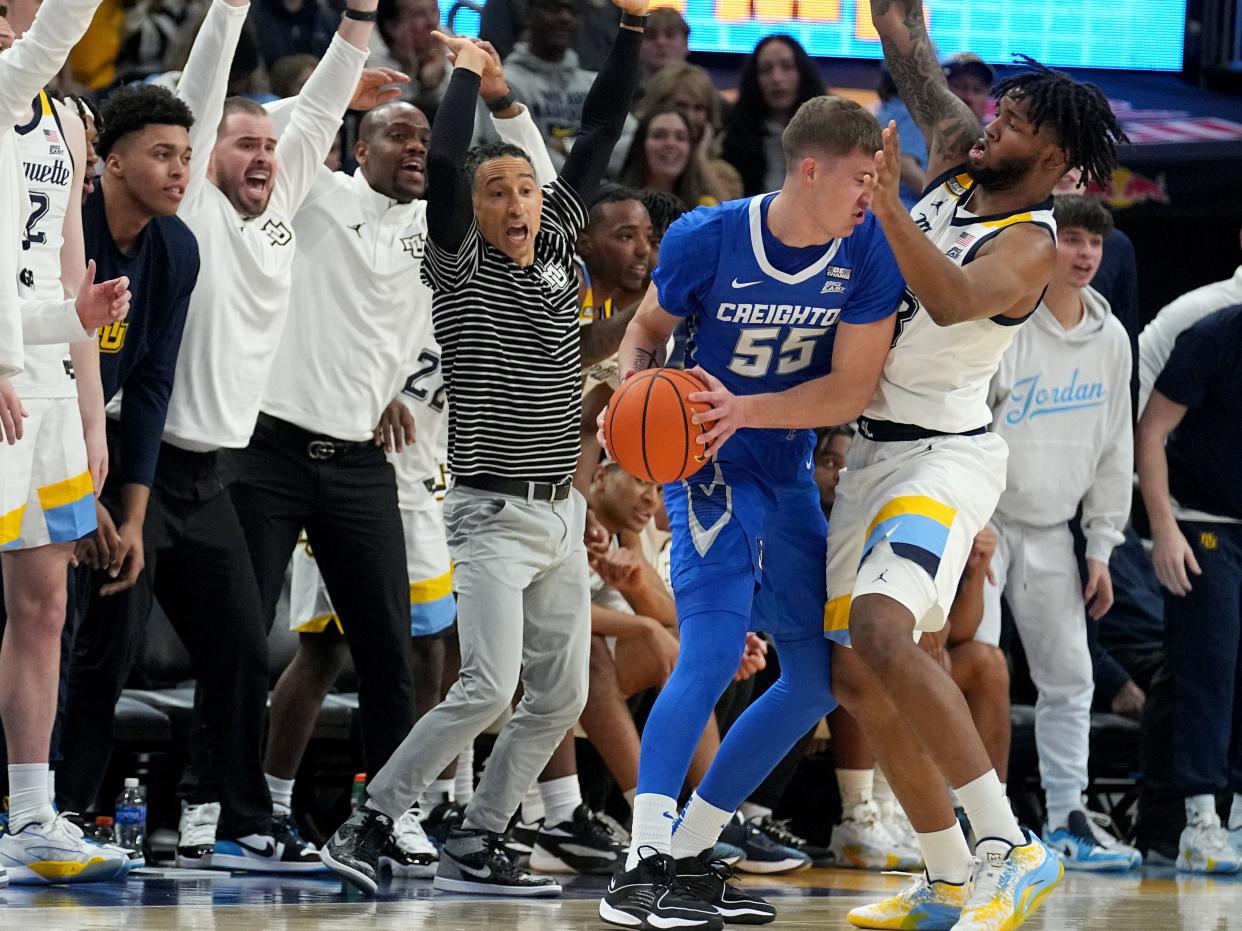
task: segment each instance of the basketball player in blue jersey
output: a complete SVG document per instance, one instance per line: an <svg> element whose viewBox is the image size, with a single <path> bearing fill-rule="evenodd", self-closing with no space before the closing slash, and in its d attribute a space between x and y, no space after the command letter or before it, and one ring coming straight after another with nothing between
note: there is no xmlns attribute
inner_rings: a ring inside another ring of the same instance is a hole
<svg viewBox="0 0 1242 931"><path fill-rule="evenodd" d="M918 834L927 872L895 897L851 911L849 921L857 927L957 931L1008 931L1022 923L1063 876L1061 864L1038 838L1018 827L959 689L915 642L915 633L942 628L975 536L993 512L1004 486L1007 452L1003 439L989 432L988 385L1017 327L1035 311L1049 282L1056 253L1051 191L1068 168L1106 184L1116 160L1114 143L1125 138L1100 91L1027 59L1028 69L999 82L997 117L983 132L973 114L949 91L926 29L920 0L872 0L872 12L895 83L928 141L930 185L908 215L899 198L899 138L891 123L876 161L875 212L910 288L874 399L867 404L837 492L830 535L825 630L828 638L855 647L833 651L833 682L842 703L863 726L879 763ZM712 403L707 445L727 457L725 439L738 427L806 427L830 422L822 407L834 397L836 386L821 378L777 395L730 396L723 386L695 397ZM954 787L979 841L973 858L955 821L944 784Z"/></svg>
<svg viewBox="0 0 1242 931"><path fill-rule="evenodd" d="M823 571L827 527L813 475L814 434L809 430L746 430L691 478L665 486L665 501L673 533L672 576L682 644L676 667L652 710L643 734L631 847L625 870L615 875L599 908L604 921L625 927L720 928L721 922L766 923L776 910L756 895L728 885L709 852L734 811L801 737L834 706L829 679L829 646L822 636ZM777 391L823 376L836 387L822 418L847 423L859 414L878 381L904 286L891 251L868 208L879 128L873 117L851 100L819 96L800 107L781 137L788 171L780 192L697 210L674 223L663 238L654 282L630 324L619 353L622 372L658 364L660 352L682 318L690 324L688 358L738 394ZM775 638L782 676L731 728L705 778L679 817L677 802L696 743L717 701L738 668L748 631L766 631Z"/></svg>

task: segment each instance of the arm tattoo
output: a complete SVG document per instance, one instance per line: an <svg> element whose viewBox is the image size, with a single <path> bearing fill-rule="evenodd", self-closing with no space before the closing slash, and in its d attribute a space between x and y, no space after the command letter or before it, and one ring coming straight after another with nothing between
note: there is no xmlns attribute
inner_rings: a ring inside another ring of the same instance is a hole
<svg viewBox="0 0 1242 931"><path fill-rule="evenodd" d="M872 0L872 14L881 35L885 58L899 93L915 121L932 142L931 160L961 161L981 134L981 125L969 108L950 91L926 27L921 0ZM892 21L895 14L902 18L899 26Z"/></svg>
<svg viewBox="0 0 1242 931"><path fill-rule="evenodd" d="M667 355L665 346L661 345L648 349L639 347L634 350L634 355L632 369L636 371L641 371L646 369L663 367Z"/></svg>

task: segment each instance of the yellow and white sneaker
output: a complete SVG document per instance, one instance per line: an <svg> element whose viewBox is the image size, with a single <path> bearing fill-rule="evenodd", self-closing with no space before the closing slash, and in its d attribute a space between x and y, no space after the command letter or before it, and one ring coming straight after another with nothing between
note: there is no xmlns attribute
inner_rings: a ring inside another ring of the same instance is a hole
<svg viewBox="0 0 1242 931"><path fill-rule="evenodd" d="M904 871L914 869L921 858L917 851L901 844L892 836L882 820L879 808L872 802L866 802L844 811L842 821L834 826L829 849L837 867L854 869Z"/></svg>
<svg viewBox="0 0 1242 931"><path fill-rule="evenodd" d="M13 884L43 884L105 881L119 877L128 865L126 858L120 851L87 843L80 829L61 813L49 822L28 824L15 834L6 832L0 836L0 864Z"/></svg>
<svg viewBox="0 0 1242 931"><path fill-rule="evenodd" d="M1064 876L1064 867L1060 859L1034 834L1023 829L1028 843L1016 847L996 838L984 838L977 847L978 864L970 884L970 896L953 931L1011 931L1021 925L1037 908Z"/></svg>
<svg viewBox="0 0 1242 931"><path fill-rule="evenodd" d="M954 884L931 880L923 873L897 895L877 903L858 907L848 913L847 919L854 927L870 929L898 929L902 931L948 931L955 926L968 897L967 883Z"/></svg>

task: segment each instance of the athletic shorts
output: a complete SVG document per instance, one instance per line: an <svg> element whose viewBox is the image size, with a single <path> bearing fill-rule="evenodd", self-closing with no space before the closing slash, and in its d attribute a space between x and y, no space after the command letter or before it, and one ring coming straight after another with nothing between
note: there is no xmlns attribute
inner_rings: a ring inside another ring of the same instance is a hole
<svg viewBox="0 0 1242 931"><path fill-rule="evenodd" d="M665 486L665 503L672 533L670 577L680 621L703 612L732 612L750 618L750 630L770 633L774 638L799 639L819 635L825 594L823 573L828 527L820 506L818 489L808 467L805 479L773 487L757 480L750 472L718 461L709 464L692 478Z"/></svg>
<svg viewBox="0 0 1242 931"><path fill-rule="evenodd" d="M415 510L401 509L401 514L405 537L410 596L410 633L416 637L438 634L452 626L456 615L455 599L452 592L452 574L441 507L437 506ZM292 577L290 599L290 629L300 633L320 633L331 623L343 634L341 622L334 610L309 546L304 539L296 549L292 561Z"/></svg>
<svg viewBox="0 0 1242 931"><path fill-rule="evenodd" d="M24 436L14 446L0 445L0 551L31 549L53 543L71 543L95 531L97 526L93 485L89 470L79 406L76 398L32 398L22 400L29 415L24 421Z"/></svg>
<svg viewBox="0 0 1242 931"><path fill-rule="evenodd" d="M842 644L849 644L849 611L852 600L864 594L885 594L907 607L916 618L916 631L938 631L945 623L976 535L991 517L1005 485L1007 446L1001 436L988 433L971 436L946 435L908 442L878 442L856 435L849 449L832 511L828 546L827 585L828 598L823 619L825 637Z"/></svg>

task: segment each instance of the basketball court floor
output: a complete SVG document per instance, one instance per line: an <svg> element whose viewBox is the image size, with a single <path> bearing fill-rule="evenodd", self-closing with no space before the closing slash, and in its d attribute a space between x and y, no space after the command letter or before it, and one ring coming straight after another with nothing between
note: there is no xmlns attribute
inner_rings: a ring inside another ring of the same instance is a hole
<svg viewBox="0 0 1242 931"><path fill-rule="evenodd" d="M131 877L128 882L87 886L11 887L0 892L0 928L28 931L348 931L359 928L386 931L557 931L605 928L596 915L596 899L605 881L594 877L569 880L563 900L542 901L450 896L432 892L429 881L403 881L388 887L378 900L368 900L329 878L281 878L222 875L218 878L186 877ZM1146 867L1142 873L1119 877L1071 875L1035 917L1022 927L1035 931L1077 931L1081 929L1125 929L1129 931L1242 931L1242 879L1182 878L1169 869ZM810 870L792 876L745 880L773 898L781 912L772 929L847 929L846 911L880 893L901 888L904 877L833 870Z"/></svg>

